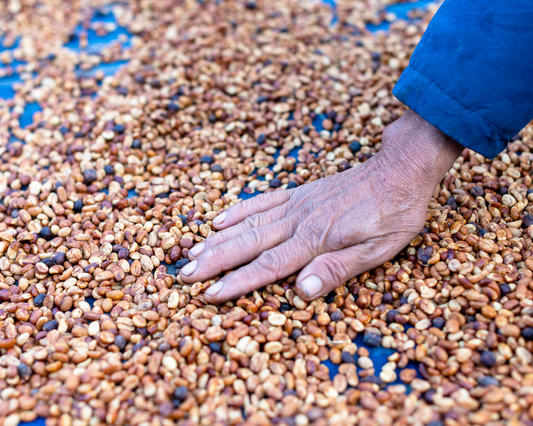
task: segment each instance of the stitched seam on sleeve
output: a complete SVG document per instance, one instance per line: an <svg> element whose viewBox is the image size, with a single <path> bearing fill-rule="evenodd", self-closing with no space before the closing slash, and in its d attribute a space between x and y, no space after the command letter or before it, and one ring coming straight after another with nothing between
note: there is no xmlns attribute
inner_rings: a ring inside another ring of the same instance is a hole
<svg viewBox="0 0 533 426"><path fill-rule="evenodd" d="M463 109L469 112L475 116L488 125L501 135L506 137L510 139L512 136L498 128L497 126L491 123L481 116L474 111L464 106L438 86L432 81L412 67L408 67L409 70L414 72L428 82L433 86L440 92L454 103Z"/></svg>

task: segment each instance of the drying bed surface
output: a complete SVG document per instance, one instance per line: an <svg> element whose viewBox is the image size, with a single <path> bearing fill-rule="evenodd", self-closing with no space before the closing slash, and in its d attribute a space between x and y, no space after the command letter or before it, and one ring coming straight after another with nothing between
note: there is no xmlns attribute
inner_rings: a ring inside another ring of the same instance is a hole
<svg viewBox="0 0 533 426"><path fill-rule="evenodd" d="M228 206L259 193L292 188L363 164L380 150L382 129L405 111L390 93L435 9L411 12L411 22L384 23L398 10L381 1L336 2L328 5L294 1L258 2L92 2L91 9L76 0L65 4L10 1L0 5L1 60L0 77L0 220L0 422L10 426L23 422L52 425L265 424L530 424L533 335L531 280L532 276L530 196L531 130L528 126L494 162L466 150L437 189L428 210L426 228L396 258L347 282L327 296L309 304L295 296L292 276L222 306L207 305L203 293L215 280L186 286L175 273L188 261L188 250L215 231L211 221ZM388 28L388 34L367 31Z"/></svg>

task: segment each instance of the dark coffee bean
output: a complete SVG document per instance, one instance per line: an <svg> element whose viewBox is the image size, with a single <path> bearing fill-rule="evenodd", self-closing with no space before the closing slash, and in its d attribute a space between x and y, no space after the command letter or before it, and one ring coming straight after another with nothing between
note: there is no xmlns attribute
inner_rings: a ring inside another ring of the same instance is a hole
<svg viewBox="0 0 533 426"><path fill-rule="evenodd" d="M211 156L203 156L200 158L200 162L203 163L212 164L214 160L213 159Z"/></svg>
<svg viewBox="0 0 533 426"><path fill-rule="evenodd" d="M256 143L261 145L262 144L266 141L266 136L264 134L260 134L256 141Z"/></svg>
<svg viewBox="0 0 533 426"><path fill-rule="evenodd" d="M255 2L251 1L246 1L245 4L246 9L253 10L255 10L257 8L257 4Z"/></svg>
<svg viewBox="0 0 533 426"><path fill-rule="evenodd" d="M458 205L456 199L452 197L450 197L446 202L446 204L450 206L453 210L457 210L458 209Z"/></svg>
<svg viewBox="0 0 533 426"><path fill-rule="evenodd" d="M11 217L15 219L19 217L19 211L18 209L14 209L11 213Z"/></svg>
<svg viewBox="0 0 533 426"><path fill-rule="evenodd" d="M54 265L61 265L65 262L66 258L66 254L62 252L56 252L52 257L52 261Z"/></svg>
<svg viewBox="0 0 533 426"><path fill-rule="evenodd" d="M184 215L178 215L178 216L181 220L183 225L185 226L188 222L187 217Z"/></svg>
<svg viewBox="0 0 533 426"><path fill-rule="evenodd" d="M209 349L210 347L211 351L222 355L222 344L219 342L213 342L209 344Z"/></svg>
<svg viewBox="0 0 533 426"><path fill-rule="evenodd" d="M108 175L113 175L114 173L114 167L110 165L106 165L104 168L104 170L107 176Z"/></svg>
<svg viewBox="0 0 533 426"><path fill-rule="evenodd" d="M348 352L347 351L343 351L342 353L341 351L341 357L342 363L352 364L356 365L356 361L355 357Z"/></svg>
<svg viewBox="0 0 533 426"><path fill-rule="evenodd" d="M92 169L88 169L83 172L84 182L84 184L89 185L97 180L97 175L96 170Z"/></svg>
<svg viewBox="0 0 533 426"><path fill-rule="evenodd" d="M404 305L404 304L408 303L408 299L407 297L404 297L400 298L400 305Z"/></svg>
<svg viewBox="0 0 533 426"><path fill-rule="evenodd" d="M500 289L502 296L504 296L510 294L512 291L509 285L505 283L500 285Z"/></svg>
<svg viewBox="0 0 533 426"><path fill-rule="evenodd" d="M117 124L114 128L114 131L117 133L123 133L125 130L125 126L121 124Z"/></svg>
<svg viewBox="0 0 533 426"><path fill-rule="evenodd" d="M432 257L434 248L432 246L428 246L424 248L420 247L417 251L417 257L420 263L425 266L431 257Z"/></svg>
<svg viewBox="0 0 533 426"><path fill-rule="evenodd" d="M436 394L436 391L433 389L429 389L428 391L424 392L423 397L425 401L429 404L433 404L434 402L434 398Z"/></svg>
<svg viewBox="0 0 533 426"><path fill-rule="evenodd" d="M334 303L335 297L336 295L334 291L333 291L329 293L325 296L325 299L326 303Z"/></svg>
<svg viewBox="0 0 533 426"><path fill-rule="evenodd" d="M342 320L344 316L343 315L341 311L337 310L331 314L331 320L337 322Z"/></svg>
<svg viewBox="0 0 533 426"><path fill-rule="evenodd" d="M364 344L370 347L377 347L381 345L382 338L379 334L369 332L365 332L363 339Z"/></svg>
<svg viewBox="0 0 533 426"><path fill-rule="evenodd" d="M54 264L51 257L50 257L43 259L41 262L45 264L46 266L50 267L54 266Z"/></svg>
<svg viewBox="0 0 533 426"><path fill-rule="evenodd" d="M79 199L74 202L73 212L78 213L82 212L83 204L83 203L82 199Z"/></svg>
<svg viewBox="0 0 533 426"><path fill-rule="evenodd" d="M118 346L120 350L124 350L125 347L127 343L125 337L119 334L115 337L115 339L114 344Z"/></svg>
<svg viewBox="0 0 533 426"><path fill-rule="evenodd" d="M46 226L44 227L43 227L40 233L40 237L41 237L48 241L54 238L54 235L53 235L51 230L50 227Z"/></svg>
<svg viewBox="0 0 533 426"><path fill-rule="evenodd" d="M298 187L298 184L294 181L290 181L287 185L286 189L292 189Z"/></svg>
<svg viewBox="0 0 533 426"><path fill-rule="evenodd" d="M353 141L349 146L349 148L352 153L356 153L359 152L362 146L359 142Z"/></svg>
<svg viewBox="0 0 533 426"><path fill-rule="evenodd" d="M432 326L434 327L442 330L444 327L446 322L442 317L438 317L432 320Z"/></svg>
<svg viewBox="0 0 533 426"><path fill-rule="evenodd" d="M126 259L129 255L129 250L125 248L122 248L118 253L118 258L121 259Z"/></svg>
<svg viewBox="0 0 533 426"><path fill-rule="evenodd" d="M338 171L341 172L345 171L350 169L351 167L350 163L346 162L341 162L338 166Z"/></svg>
<svg viewBox="0 0 533 426"><path fill-rule="evenodd" d="M296 340L303 334L302 330L299 328L294 328L291 334L291 339Z"/></svg>
<svg viewBox="0 0 533 426"><path fill-rule="evenodd" d="M171 347L169 343L167 342L161 342L158 347L158 351L163 352L165 352L171 349Z"/></svg>
<svg viewBox="0 0 533 426"><path fill-rule="evenodd" d="M135 149L140 149L141 147L141 143L140 139L134 139L132 143L132 148Z"/></svg>
<svg viewBox="0 0 533 426"><path fill-rule="evenodd" d="M394 298L391 292L385 292L383 296L382 302L386 304L393 304L394 300Z"/></svg>
<svg viewBox="0 0 533 426"><path fill-rule="evenodd" d="M273 188L278 188L282 186L282 182L278 179L272 179L270 182L270 187Z"/></svg>
<svg viewBox="0 0 533 426"><path fill-rule="evenodd" d="M180 259L182 260L178 260L175 265L176 269L179 270L189 263L190 263L190 260L188 259Z"/></svg>
<svg viewBox="0 0 533 426"><path fill-rule="evenodd" d="M281 303L279 310L281 312L285 312L291 310L290 304L286 303Z"/></svg>
<svg viewBox="0 0 533 426"><path fill-rule="evenodd" d="M124 96L127 96L129 93L129 89L127 87L119 86L117 90L118 93Z"/></svg>
<svg viewBox="0 0 533 426"><path fill-rule="evenodd" d="M485 229L484 228L480 228L478 231L479 236L482 237L490 231L488 231Z"/></svg>
<svg viewBox="0 0 533 426"><path fill-rule="evenodd" d="M83 138L85 135L85 133L81 131L79 131L75 133L74 136L76 138Z"/></svg>
<svg viewBox="0 0 533 426"><path fill-rule="evenodd" d="M476 185L471 189L470 190L470 194L474 197L483 197L484 195L484 191L482 187Z"/></svg>
<svg viewBox="0 0 533 426"><path fill-rule="evenodd" d="M522 219L523 225L526 227L530 227L528 226L533 225L533 216L529 215L530 214L525 214Z"/></svg>
<svg viewBox="0 0 533 426"><path fill-rule="evenodd" d="M173 395L175 399L180 401L183 402L188 396L189 392L187 387L185 386L180 386L174 390Z"/></svg>
<svg viewBox="0 0 533 426"><path fill-rule="evenodd" d="M19 376L24 380L29 380L31 376L32 372L32 370L28 365L24 363L20 363L17 368L18 370Z"/></svg>
<svg viewBox="0 0 533 426"><path fill-rule="evenodd" d="M46 296L45 294L38 294L34 299L34 305L37 307L41 307L43 304L44 300Z"/></svg>
<svg viewBox="0 0 533 426"><path fill-rule="evenodd" d="M395 318L398 313L399 312L395 309L391 309L391 310L387 312L387 322L392 323L392 322L396 322Z"/></svg>
<svg viewBox="0 0 533 426"><path fill-rule="evenodd" d="M503 196L504 195L508 193L508 189L507 187L503 187L498 190L498 193Z"/></svg>
<svg viewBox="0 0 533 426"><path fill-rule="evenodd" d="M52 330L57 329L58 325L58 321L54 320L51 320L44 324L43 329L44 331L48 332Z"/></svg>
<svg viewBox="0 0 533 426"><path fill-rule="evenodd" d="M478 380L478 385L483 386L499 385L499 381L493 377L489 376L485 376L479 379Z"/></svg>
<svg viewBox="0 0 533 426"><path fill-rule="evenodd" d="M302 130L302 134L303 133L306 135L308 135L311 129L310 126L304 126Z"/></svg>
<svg viewBox="0 0 533 426"><path fill-rule="evenodd" d="M480 361L485 367L490 368L494 367L496 364L496 356L493 352L489 351L483 351L481 355Z"/></svg>
<svg viewBox="0 0 533 426"><path fill-rule="evenodd" d="M363 382L376 384L380 387L383 386L383 382L378 376L374 375L370 375L366 376L359 381Z"/></svg>
<svg viewBox="0 0 533 426"><path fill-rule="evenodd" d="M146 341L142 340L141 341L134 345L132 349L132 353L134 353L141 349L141 348L145 346L145 342Z"/></svg>
<svg viewBox="0 0 533 426"><path fill-rule="evenodd" d="M533 340L533 327L527 327L523 329L522 330L522 336L526 341L530 341Z"/></svg>
<svg viewBox="0 0 533 426"><path fill-rule="evenodd" d="M214 165L211 165L210 169L213 173L218 172L218 173L222 173L224 169L223 168L221 165L217 164L212 164Z"/></svg>
<svg viewBox="0 0 533 426"><path fill-rule="evenodd" d="M62 135L65 135L69 133L69 129L67 127L63 126L61 126L59 130Z"/></svg>
<svg viewBox="0 0 533 426"><path fill-rule="evenodd" d="M257 103L259 103L259 104L267 101L269 99L266 96L262 95L260 95L257 99Z"/></svg>
<svg viewBox="0 0 533 426"><path fill-rule="evenodd" d="M5 302L10 301L11 296L11 292L10 291L6 289L2 289L1 291L0 289L0 302Z"/></svg>
<svg viewBox="0 0 533 426"><path fill-rule="evenodd" d="M432 421L427 424L427 426L444 426L444 423L442 421L438 421L439 420L435 421Z"/></svg>

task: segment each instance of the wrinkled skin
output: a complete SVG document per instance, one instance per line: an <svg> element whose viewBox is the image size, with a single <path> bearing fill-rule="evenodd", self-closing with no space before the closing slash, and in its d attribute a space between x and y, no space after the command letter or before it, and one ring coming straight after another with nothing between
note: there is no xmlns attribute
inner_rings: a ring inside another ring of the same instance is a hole
<svg viewBox="0 0 533 426"><path fill-rule="evenodd" d="M184 282L190 283L207 280L245 264L227 275L207 290L206 297L209 302L218 303L233 299L293 274L301 270L296 281L296 291L303 300L311 300L327 293L357 275L390 260L420 232L426 220L427 207L436 186L462 151L462 147L412 111L407 111L404 116L386 128L381 151L368 161L350 170L289 190L281 190L260 195L232 206L213 221L216 228L222 230L196 246L190 252L191 262L180 271Z"/></svg>

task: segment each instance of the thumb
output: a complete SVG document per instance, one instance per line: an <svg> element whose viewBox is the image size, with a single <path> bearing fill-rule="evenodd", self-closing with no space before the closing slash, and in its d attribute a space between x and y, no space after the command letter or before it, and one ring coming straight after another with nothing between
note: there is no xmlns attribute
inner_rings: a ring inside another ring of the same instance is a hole
<svg viewBox="0 0 533 426"><path fill-rule="evenodd" d="M328 293L334 289L340 286L355 276L381 264L388 259L389 255L384 253L380 256L372 255L372 249L366 244L359 245L335 252L326 253L318 256L302 270L298 276L296 283L296 290L299 296L304 300L309 301Z"/></svg>

